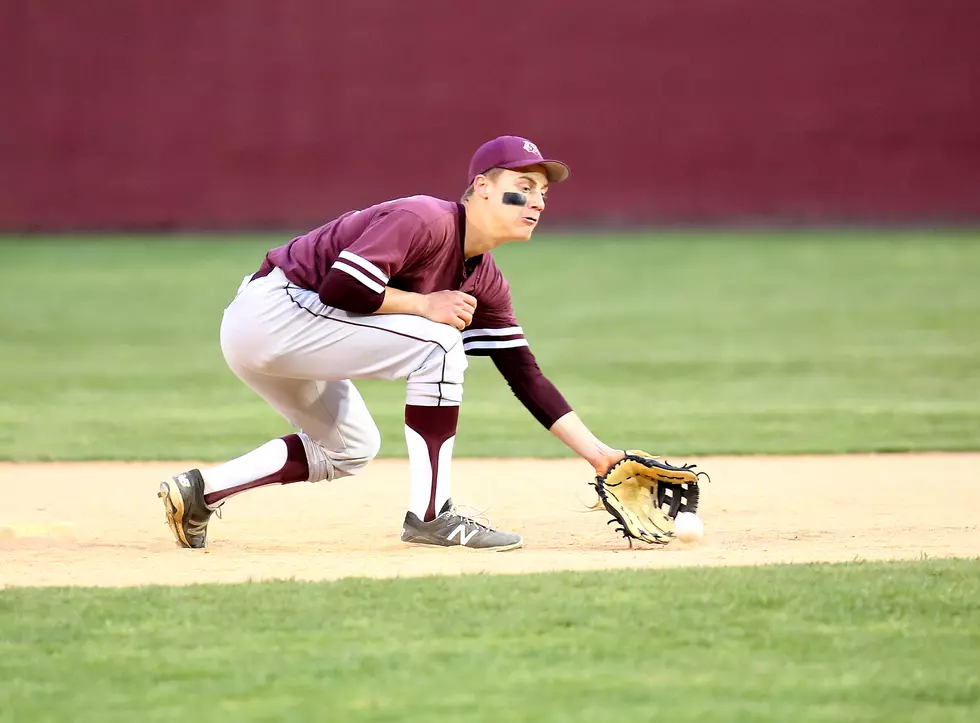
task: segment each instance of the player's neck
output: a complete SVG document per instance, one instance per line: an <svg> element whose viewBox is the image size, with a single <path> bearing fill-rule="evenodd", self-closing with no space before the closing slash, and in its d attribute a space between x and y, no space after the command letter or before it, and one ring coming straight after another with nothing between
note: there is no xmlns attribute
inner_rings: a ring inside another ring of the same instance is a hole
<svg viewBox="0 0 980 723"><path fill-rule="evenodd" d="M472 227L470 221L467 220L463 252L465 260L475 257L492 250L501 244L503 240L497 239L484 233L480 229Z"/></svg>
<svg viewBox="0 0 980 723"><path fill-rule="evenodd" d="M488 225L478 209L466 203L464 246L463 250L465 259L470 259L492 250L508 240L492 234L488 229Z"/></svg>

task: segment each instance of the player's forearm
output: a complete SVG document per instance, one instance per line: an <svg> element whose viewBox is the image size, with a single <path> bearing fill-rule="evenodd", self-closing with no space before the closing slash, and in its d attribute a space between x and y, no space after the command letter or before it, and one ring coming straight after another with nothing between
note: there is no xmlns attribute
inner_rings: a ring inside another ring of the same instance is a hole
<svg viewBox="0 0 980 723"><path fill-rule="evenodd" d="M365 277L369 283L365 284L358 276L332 268L326 276L318 292L321 302L328 306L359 314L402 314L425 316L426 308L424 295L383 286L372 278ZM355 270L359 276L363 276L359 270Z"/></svg>
<svg viewBox="0 0 980 723"><path fill-rule="evenodd" d="M504 377L514 394L542 426L549 430L553 424L573 409L554 385L542 373L525 342L524 346L487 350L498 369ZM464 348L469 353L480 353L480 341L464 340ZM481 342L485 344L509 344L505 342Z"/></svg>
<svg viewBox="0 0 980 723"><path fill-rule="evenodd" d="M375 314L405 314L423 316L424 306L424 295L416 293L404 291L386 286L383 300L379 308L374 311Z"/></svg>
<svg viewBox="0 0 980 723"><path fill-rule="evenodd" d="M574 411L570 411L555 422L551 427L549 431L577 454L589 462L600 473L604 473L609 466L623 456L622 451L613 449L595 437Z"/></svg>
<svg viewBox="0 0 980 723"><path fill-rule="evenodd" d="M352 269L356 275L336 269L336 264L324 277L318 290L318 295L322 303L327 306L358 314L373 314L385 300L386 288L376 280L366 276L356 269Z"/></svg>

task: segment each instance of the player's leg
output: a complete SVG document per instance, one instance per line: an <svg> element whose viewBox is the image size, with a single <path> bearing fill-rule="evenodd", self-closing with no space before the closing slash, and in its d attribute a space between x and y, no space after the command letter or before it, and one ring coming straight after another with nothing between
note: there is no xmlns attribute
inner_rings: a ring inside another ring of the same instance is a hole
<svg viewBox="0 0 980 723"><path fill-rule="evenodd" d="M161 483L159 492L171 530L180 546L199 548L207 545L207 527L213 510L231 496L259 486L304 481L317 481L356 474L376 455L381 442L378 430L357 390L347 381L314 381L317 377L306 374L279 377L253 372L247 366L261 366L266 359L281 356L290 346L283 339L300 340L319 329L297 328L297 322L308 324L310 317L284 296L285 279L266 278L250 282L246 279L226 311L222 324L222 348L231 369L301 432L269 441L235 460L203 471L194 468ZM236 359L247 359L247 364L236 363Z"/></svg>
<svg viewBox="0 0 980 723"><path fill-rule="evenodd" d="M358 395L355 403L310 405L300 387L292 395L286 392L300 382L295 377L406 379L405 433L410 457L410 509L421 519L430 521L438 515L451 495L451 462L466 362L460 332L449 326L435 323L421 317L397 315L371 316L349 314L332 309L330 319L307 316L299 320L305 327L293 337L303 340L302 345L286 348L273 357L261 357L237 349L233 343L225 345L226 358L236 374L261 395L289 421L323 443L335 460L347 436L338 422L364 408L364 417L370 418ZM314 293L296 294L309 309L321 311ZM317 433L309 431L318 424Z"/></svg>
<svg viewBox="0 0 980 723"><path fill-rule="evenodd" d="M319 391L311 393L310 379L341 381L351 378L407 379L406 434L409 443L411 487L410 508L406 521L405 541L507 550L521 545L520 536L497 532L457 515L450 502L451 457L466 362L458 330L420 317L399 315L355 316L321 305L316 293L291 286L278 270L266 277L245 285L226 311L221 333L223 351L230 366L254 388L269 382L262 395L287 418L325 449L340 449L330 441L330 429L353 417L356 429L364 427L357 418L371 419L366 409L358 413L359 394L353 403L338 405L338 413L332 416ZM301 464L289 465L299 454L300 445L290 444L288 436L254 452L263 476L251 481L216 473L234 488L264 479L264 483L280 483L304 476ZM203 543L209 511L196 495L189 506L195 510L203 508L197 538ZM179 474L169 496L184 490ZM308 467L317 453L304 445ZM203 478L192 485L203 499ZM418 521L418 534L408 534L411 520ZM172 528L178 515L167 509ZM224 485L219 481L213 484L212 495ZM337 460L326 455L336 470ZM308 431L321 422L320 431ZM183 545L179 529L174 534Z"/></svg>
<svg viewBox="0 0 980 723"><path fill-rule="evenodd" d="M419 368L408 376L405 415L405 433L409 457L411 487L409 507L403 523L402 540L410 543L448 547L462 546L474 549L507 550L519 548L524 543L518 534L492 529L487 522L481 523L460 513L451 501L451 465L460 405L463 391L463 374L467 364L460 334L454 330L454 343L448 349L440 347L434 350Z"/></svg>
<svg viewBox="0 0 980 723"><path fill-rule="evenodd" d="M408 511L421 520L430 521L443 511L451 497L451 478L452 458L463 391L463 377L467 362L463 349L460 334L456 333L447 335L446 346L434 346L418 368L407 377L404 431L409 458L410 491Z"/></svg>
<svg viewBox="0 0 980 723"><path fill-rule="evenodd" d="M202 472L207 505L214 507L234 495L259 486L305 481L318 482L358 474L377 454L380 447L380 434L359 392L349 380L330 382L280 378L261 375L239 367L231 367L235 374L254 391L261 396L293 426L302 431L269 442L237 459Z"/></svg>
<svg viewBox="0 0 980 723"><path fill-rule="evenodd" d="M300 432L272 440L238 458L212 468L189 470L161 484L160 497L164 499L169 524L179 544L185 547L205 547L207 543L207 526L213 511L231 497L256 487L305 481L316 482L356 474L376 456L380 447L380 434L360 394L349 381L327 382L270 377L232 366L237 376L285 417Z"/></svg>
<svg viewBox="0 0 980 723"><path fill-rule="evenodd" d="M309 429L318 421L310 415L311 404L298 380L407 379L406 430L412 462L410 507L420 518L432 520L450 498L450 461L466 364L459 330L417 316L350 314L322 304L315 292L291 286L279 272L274 271L268 277L252 282L227 310L222 325L222 349L230 368L291 422L335 452L341 449L341 440L327 440L328 430L353 411L355 417L368 416L358 395L351 403L338 404L339 413L330 412L331 405L313 404L314 415L320 415L324 429L313 434Z"/></svg>
<svg viewBox="0 0 980 723"><path fill-rule="evenodd" d="M237 354L234 343L222 345L231 364L235 360L257 372L281 377L407 379L405 431L409 454L410 482L409 508L402 531L406 542L487 549L513 549L523 544L519 535L494 530L458 514L451 503L451 463L466 366L460 331L415 315L355 315L322 305L316 293L285 285L272 292L288 302L285 310L293 316L276 322L279 337L288 340L273 353L259 354ZM243 338L254 331L254 324L242 329Z"/></svg>

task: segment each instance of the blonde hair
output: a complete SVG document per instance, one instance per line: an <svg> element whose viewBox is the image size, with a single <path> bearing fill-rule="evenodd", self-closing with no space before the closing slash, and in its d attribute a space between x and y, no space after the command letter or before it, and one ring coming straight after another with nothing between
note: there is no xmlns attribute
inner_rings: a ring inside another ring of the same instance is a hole
<svg viewBox="0 0 980 723"><path fill-rule="evenodd" d="M492 168L482 175L486 176L491 181L495 181L498 176L502 174L505 169L501 168ZM472 182L464 192L459 201L464 203L470 199L474 192L474 184Z"/></svg>

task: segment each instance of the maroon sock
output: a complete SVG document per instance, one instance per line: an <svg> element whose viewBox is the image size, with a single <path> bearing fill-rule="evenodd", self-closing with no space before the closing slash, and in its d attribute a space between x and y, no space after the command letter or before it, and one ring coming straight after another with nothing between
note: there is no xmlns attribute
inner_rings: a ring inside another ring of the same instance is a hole
<svg viewBox="0 0 980 723"><path fill-rule="evenodd" d="M290 434L281 438L286 445L287 455L286 460L281 468L271 473L257 478L249 477L247 472L243 473L245 478L239 481L235 479L226 482L229 486L205 494L205 503L209 506L214 506L229 497L252 488L270 484L285 484L294 482L305 481L309 479L309 468L305 449L302 441L297 434ZM259 450L249 454L261 454ZM241 459L249 459L247 455ZM206 475L206 489L208 479Z"/></svg>
<svg viewBox="0 0 980 723"><path fill-rule="evenodd" d="M405 424L419 436L424 442L428 455L431 474L428 479L411 479L414 494L416 486L420 488L428 486L428 504L425 510L424 521L431 521L437 516L437 491L439 479L439 459L440 451L446 441L455 436L459 413L459 406L427 406L405 405ZM410 443L409 454L414 452ZM444 479L448 480L448 473ZM421 453L422 449L415 452Z"/></svg>

